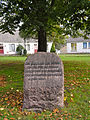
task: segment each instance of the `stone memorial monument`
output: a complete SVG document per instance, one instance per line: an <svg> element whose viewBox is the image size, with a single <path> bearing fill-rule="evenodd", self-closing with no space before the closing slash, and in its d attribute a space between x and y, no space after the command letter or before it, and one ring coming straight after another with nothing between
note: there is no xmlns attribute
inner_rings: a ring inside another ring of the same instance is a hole
<svg viewBox="0 0 90 120"><path fill-rule="evenodd" d="M40 53L36 53L32 55L30 55L27 59L25 63L24 70L24 96L23 109L31 110L36 111L41 111L45 109L46 110L52 110L59 107L63 107L64 105L64 74L63 65L61 59L54 53L48 53L42 52Z"/></svg>

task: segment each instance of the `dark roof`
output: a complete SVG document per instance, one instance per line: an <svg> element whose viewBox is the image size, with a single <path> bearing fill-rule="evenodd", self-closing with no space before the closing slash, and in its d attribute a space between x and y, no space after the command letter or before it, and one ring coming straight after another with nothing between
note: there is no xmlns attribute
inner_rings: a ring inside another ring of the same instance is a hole
<svg viewBox="0 0 90 120"><path fill-rule="evenodd" d="M67 43L76 42L90 42L90 36L88 36L88 39L84 39L83 37L74 38L70 37L67 39Z"/></svg>
<svg viewBox="0 0 90 120"><path fill-rule="evenodd" d="M23 43L24 41L24 39L19 36L19 31L16 31L14 34L14 35L7 33L4 34L0 33L0 42L7 43ZM28 42L36 42L38 40L34 39L30 38L30 39L25 40Z"/></svg>

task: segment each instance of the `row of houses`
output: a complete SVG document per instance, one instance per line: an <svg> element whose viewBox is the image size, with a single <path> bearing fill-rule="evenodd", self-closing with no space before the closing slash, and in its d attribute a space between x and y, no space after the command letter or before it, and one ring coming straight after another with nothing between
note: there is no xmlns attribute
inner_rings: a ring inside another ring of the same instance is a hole
<svg viewBox="0 0 90 120"><path fill-rule="evenodd" d="M26 47L27 53L28 54L33 54L37 52L38 48L38 40L36 39L31 39L33 38L27 39L24 41L24 39L19 36L19 32L18 31L14 33L16 34L14 35L12 35L8 33L2 34L0 32L0 54L5 54L6 55L13 54L17 54L16 50L19 44L20 45L22 45L25 49ZM47 52L50 52L52 44L52 42L48 42L47 45Z"/></svg>
<svg viewBox="0 0 90 120"><path fill-rule="evenodd" d="M4 54L7 55L12 54L16 54L17 52L16 53L16 48L17 48L19 44L23 46L25 49L26 47L27 53L28 54L33 54L37 52L38 48L38 40L36 39L31 39L33 38L28 39L27 38L25 43L24 39L19 36L19 32L18 31L14 33L16 34L14 35L12 35L8 33L2 34L0 32L0 54ZM88 39L84 39L83 37L75 38L71 38L71 37L67 39L67 43L65 47L64 45L60 50L56 50L57 53L90 53L90 38ZM52 42L48 42L47 45L47 52L50 52L52 44Z"/></svg>

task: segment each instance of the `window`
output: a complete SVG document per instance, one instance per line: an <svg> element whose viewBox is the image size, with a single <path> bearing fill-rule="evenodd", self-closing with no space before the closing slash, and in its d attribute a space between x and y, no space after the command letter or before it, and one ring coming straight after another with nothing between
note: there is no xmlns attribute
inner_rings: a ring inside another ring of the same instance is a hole
<svg viewBox="0 0 90 120"><path fill-rule="evenodd" d="M90 48L90 41L88 44L88 48Z"/></svg>
<svg viewBox="0 0 90 120"><path fill-rule="evenodd" d="M87 47L87 42L84 42L83 44L83 48L86 49Z"/></svg>
<svg viewBox="0 0 90 120"><path fill-rule="evenodd" d="M11 52L15 52L15 44L9 44L9 51Z"/></svg>
<svg viewBox="0 0 90 120"><path fill-rule="evenodd" d="M71 43L71 51L76 51L77 47L77 44L75 43Z"/></svg>
<svg viewBox="0 0 90 120"><path fill-rule="evenodd" d="M33 45L37 47L37 44L35 44Z"/></svg>
<svg viewBox="0 0 90 120"><path fill-rule="evenodd" d="M1 51L3 48L3 46L1 44L0 47Z"/></svg>
<svg viewBox="0 0 90 120"><path fill-rule="evenodd" d="M27 44L27 51L30 51L30 44Z"/></svg>
<svg viewBox="0 0 90 120"><path fill-rule="evenodd" d="M3 47L3 44L0 44L0 48L2 51Z"/></svg>
<svg viewBox="0 0 90 120"><path fill-rule="evenodd" d="M34 48L37 49L38 49L38 45L36 44L34 44Z"/></svg>
<svg viewBox="0 0 90 120"><path fill-rule="evenodd" d="M3 48L3 44L0 44L0 54L3 54L4 52Z"/></svg>

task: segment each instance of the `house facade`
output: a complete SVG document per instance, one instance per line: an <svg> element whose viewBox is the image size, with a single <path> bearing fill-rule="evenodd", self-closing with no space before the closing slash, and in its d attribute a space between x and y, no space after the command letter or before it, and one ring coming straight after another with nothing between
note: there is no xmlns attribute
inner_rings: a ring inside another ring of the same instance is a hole
<svg viewBox="0 0 90 120"><path fill-rule="evenodd" d="M37 52L38 50L38 40L36 39L31 39L33 38L27 39L24 41L24 39L19 36L19 32L17 30L17 33L16 31L14 35L12 35L8 33L2 34L0 32L0 54L10 55L13 54L17 54L16 50L18 46L18 45L22 45L25 49L26 47L27 53L28 54L33 54ZM52 42L48 42L47 45L47 52L50 52L51 46L52 46Z"/></svg>
<svg viewBox="0 0 90 120"><path fill-rule="evenodd" d="M67 53L90 53L90 38L86 39L85 39L81 37L77 38L73 38L69 37L71 38L67 39ZM89 37L90 37L90 36L89 35Z"/></svg>

